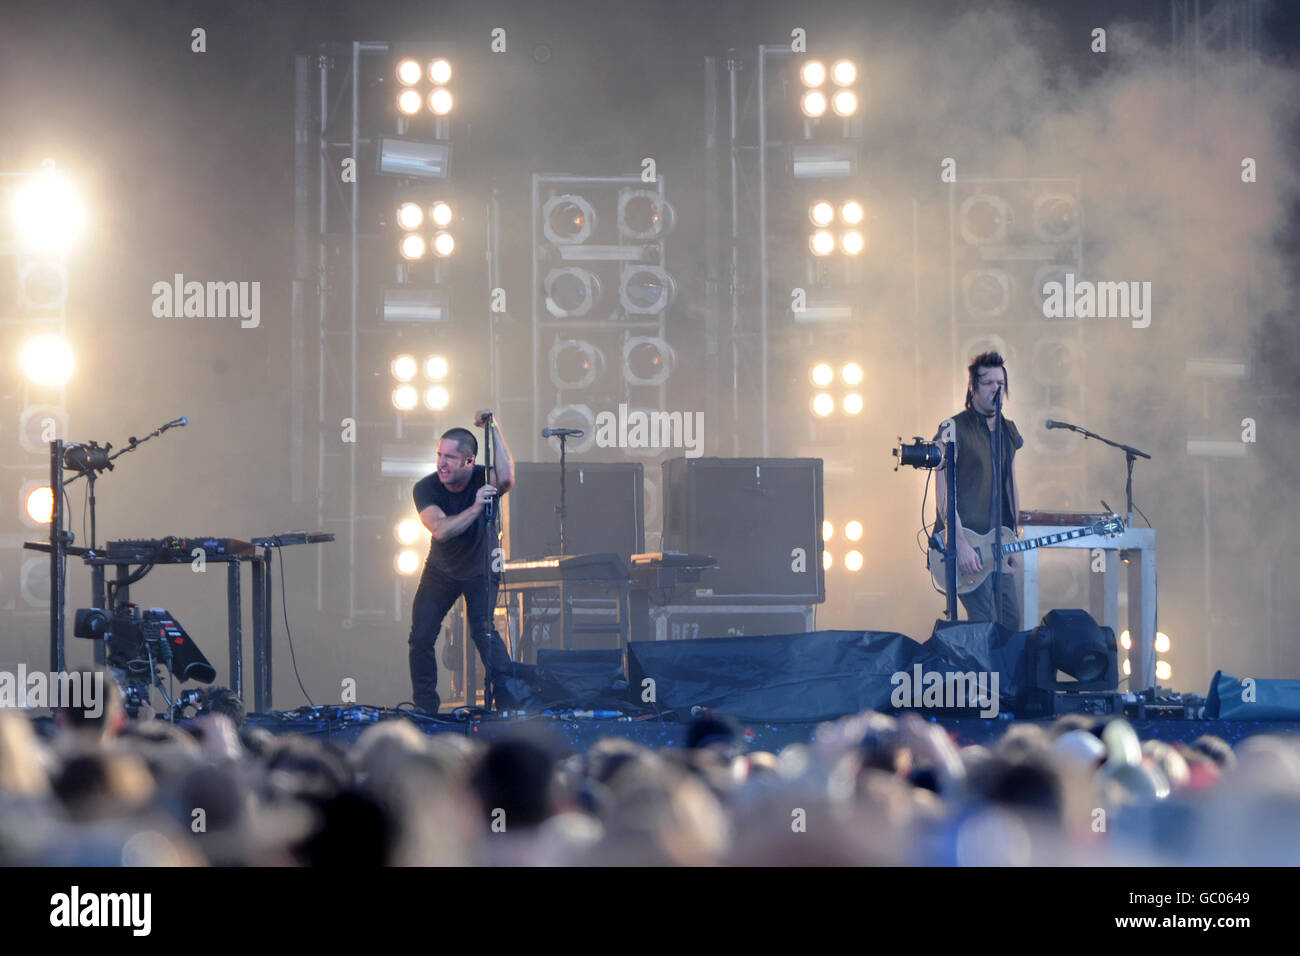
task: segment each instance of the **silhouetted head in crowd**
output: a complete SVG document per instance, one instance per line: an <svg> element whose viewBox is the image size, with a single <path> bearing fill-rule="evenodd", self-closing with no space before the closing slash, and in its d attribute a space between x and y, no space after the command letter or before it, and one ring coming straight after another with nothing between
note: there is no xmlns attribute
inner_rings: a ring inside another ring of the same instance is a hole
<svg viewBox="0 0 1300 956"><path fill-rule="evenodd" d="M688 728L685 743L686 748L692 750L702 750L706 749L719 751L729 757L742 752L744 748L741 724L732 716L713 713L706 713L693 718Z"/></svg>
<svg viewBox="0 0 1300 956"><path fill-rule="evenodd" d="M229 718L236 730L242 730L246 721L246 712L242 700L229 687L218 686L207 689L204 694L201 710L208 713L221 714Z"/></svg>
<svg viewBox="0 0 1300 956"><path fill-rule="evenodd" d="M346 790L331 797L308 801L320 812L320 824L314 833L297 845L295 853L304 866L370 868L389 865L392 861L396 841L400 828L388 809L372 796L356 790Z"/></svg>
<svg viewBox="0 0 1300 956"><path fill-rule="evenodd" d="M539 737L520 736L492 742L471 777L471 786L478 797L487 820L492 823L501 822L508 828L537 826L552 814L554 803L553 789L556 763L556 757L550 745Z"/></svg>
<svg viewBox="0 0 1300 956"><path fill-rule="evenodd" d="M64 706L51 709L54 721L61 732L72 732L83 740L106 740L120 733L127 721L120 689L111 675L101 671L70 671L68 676L82 688L94 688L88 693L84 693L79 706Z"/></svg>
<svg viewBox="0 0 1300 956"><path fill-rule="evenodd" d="M146 765L137 755L127 752L88 752L72 755L64 763L54 781L54 791L73 820L94 820L124 815L144 805L154 795L154 784Z"/></svg>
<svg viewBox="0 0 1300 956"><path fill-rule="evenodd" d="M1204 755L1213 761L1221 771L1229 771L1236 765L1236 756L1228 742L1219 737L1212 735L1203 735L1188 745L1194 750Z"/></svg>

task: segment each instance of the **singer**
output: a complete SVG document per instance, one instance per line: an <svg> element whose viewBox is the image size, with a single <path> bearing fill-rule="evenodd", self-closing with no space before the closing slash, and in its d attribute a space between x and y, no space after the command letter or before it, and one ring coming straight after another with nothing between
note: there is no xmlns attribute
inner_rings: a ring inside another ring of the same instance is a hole
<svg viewBox="0 0 1300 956"><path fill-rule="evenodd" d="M514 461L499 427L492 426L492 475L475 462L479 442L470 430L458 427L444 432L437 446L437 471L422 478L414 485L413 498L419 517L433 538L413 604L409 645L409 662L415 707L435 715L441 703L437 687L437 658L435 645L444 618L459 597L464 595L469 631L481 657L490 686L495 686L511 665L507 649L492 623L500 576L493 568L491 552L496 540L483 513L488 502L508 492L514 483ZM474 425L482 429L491 421L491 411L478 411Z"/></svg>
<svg viewBox="0 0 1300 956"><path fill-rule="evenodd" d="M969 367L965 410L951 417L955 426L957 518L956 545L959 571L969 574L979 570L982 560L961 533L965 528L977 533L989 532L999 520L1004 527L1018 531L1019 496L1014 471L1014 455L1024 442L1014 422L1003 416L1000 443L996 427L999 395L1004 402L1009 392L1004 358L996 352L987 352L975 357ZM960 597L970 621L996 620L1011 631L1020 631L1020 610L1012 574L1002 574L1001 607L994 615L995 575L991 574L978 588ZM947 506L946 463L936 470L938 515L934 534L941 533ZM1001 517L995 519L994 470L1002 474ZM1018 557L1010 555L1007 562L1015 566ZM941 440L942 424L935 440Z"/></svg>

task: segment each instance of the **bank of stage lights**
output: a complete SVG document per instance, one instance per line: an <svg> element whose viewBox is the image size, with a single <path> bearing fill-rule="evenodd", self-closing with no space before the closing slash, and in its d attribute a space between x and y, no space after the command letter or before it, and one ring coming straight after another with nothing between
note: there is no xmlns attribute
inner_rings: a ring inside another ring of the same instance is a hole
<svg viewBox="0 0 1300 956"><path fill-rule="evenodd" d="M852 547L844 554L843 565L849 572L857 573L861 571L864 563L864 556L859 548L864 532L864 527L860 521L852 520L843 525L843 536L850 543L859 547ZM831 521L823 520L822 535L824 545L832 541L835 535L835 527ZM833 553L828 546L823 548L823 570L829 572L834 567L835 561Z"/></svg>
<svg viewBox="0 0 1300 956"><path fill-rule="evenodd" d="M418 571L421 565L420 555L412 546L423 537L427 541L429 533L420 522L412 518L401 519L394 527L394 536L402 547L394 557L394 569L403 576L412 576Z"/></svg>
<svg viewBox="0 0 1300 956"><path fill-rule="evenodd" d="M403 116L412 117L427 111L438 117L444 117L452 111L454 104L453 95L446 85L451 81L452 71L451 63L446 58L435 58L427 61L405 58L398 61L396 71L399 88L396 103L398 112Z"/></svg>
<svg viewBox="0 0 1300 956"><path fill-rule="evenodd" d="M450 394L444 383L449 373L449 366L445 356L431 355L421 364L413 355L403 354L395 357L391 362L390 371L397 384L392 391L391 400L394 407L400 411L407 412L413 410L422 403L429 410L444 411L450 403ZM424 380L423 387L418 387L415 381L422 370Z"/></svg>
<svg viewBox="0 0 1300 956"><path fill-rule="evenodd" d="M865 250L865 238L861 228L864 218L864 208L857 200L847 200L839 204L838 208L829 200L817 200L809 205L809 218L815 228L809 239L810 250L816 257L825 257L838 250L847 255L856 256ZM837 235L833 230L838 218L839 225L847 228Z"/></svg>
<svg viewBox="0 0 1300 956"><path fill-rule="evenodd" d="M1167 660L1157 659L1155 666L1155 675L1158 680L1167 681L1172 678L1172 667ZM1171 640L1166 633L1158 631L1154 643L1154 651L1158 654L1167 654L1171 648ZM1120 635L1119 642L1122 649L1127 652L1132 648L1131 632L1126 629ZM1126 656L1121 665L1122 674L1127 677L1131 675L1131 663Z"/></svg>
<svg viewBox="0 0 1300 956"><path fill-rule="evenodd" d="M400 253L407 261L420 261L430 254L442 258L450 257L456 247L455 239L448 229L454 218L452 207L445 201L439 200L426 205L413 201L405 201L399 204L396 215L397 222L403 234L399 244Z"/></svg>
<svg viewBox="0 0 1300 956"><path fill-rule="evenodd" d="M834 369L828 363L820 363L810 368L810 378L813 384L818 390L814 395L811 402L812 412L819 418L827 418L835 412L837 405L834 397L828 390L836 379ZM840 371L840 380L843 385L855 389L861 384L864 372L858 363L850 362L843 365ZM862 395L856 391L850 391L842 396L839 406L845 414L852 416L860 414L864 406Z"/></svg>
<svg viewBox="0 0 1300 956"><path fill-rule="evenodd" d="M806 89L801 98L800 107L804 115L811 119L818 119L825 115L828 109L836 116L847 118L854 115L858 108L858 97L852 86L857 78L857 67L851 60L843 59L834 62L829 71L821 61L812 60L804 64L800 71L800 79ZM826 85L829 77L830 85Z"/></svg>

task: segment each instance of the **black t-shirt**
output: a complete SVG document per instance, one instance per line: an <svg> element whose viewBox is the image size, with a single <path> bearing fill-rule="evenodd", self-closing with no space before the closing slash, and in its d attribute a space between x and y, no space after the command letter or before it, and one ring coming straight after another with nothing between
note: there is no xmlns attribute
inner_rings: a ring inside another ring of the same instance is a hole
<svg viewBox="0 0 1300 956"><path fill-rule="evenodd" d="M465 581L482 575L487 568L486 557L488 550L487 522L480 519L457 535L442 541L433 540L427 561L433 566L455 580ZM486 471L484 466L476 465L465 488L458 492L452 492L444 486L436 473L429 474L415 483L413 497L417 513L431 505L436 505L447 517L459 514L472 507L478 489L486 485Z"/></svg>
<svg viewBox="0 0 1300 956"><path fill-rule="evenodd" d="M957 510L964 528L977 533L985 533L992 529L993 487L991 463L993 432L983 417L968 409L953 416L957 449L956 495ZM1018 503L1013 501L1013 469L1016 450L1023 446L1024 442L1014 422L1004 417L1005 439L1002 444L1004 484L1001 524L1012 529L1016 527L1015 513ZM936 533L944 528L944 517L941 513L936 524ZM937 480L946 481L944 471L940 469L935 472ZM941 424L935 440L942 440Z"/></svg>

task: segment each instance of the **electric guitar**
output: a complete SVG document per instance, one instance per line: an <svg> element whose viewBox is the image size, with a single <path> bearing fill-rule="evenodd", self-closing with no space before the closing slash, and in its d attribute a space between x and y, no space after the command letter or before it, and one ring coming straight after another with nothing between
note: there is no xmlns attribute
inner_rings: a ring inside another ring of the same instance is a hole
<svg viewBox="0 0 1300 956"><path fill-rule="evenodd" d="M1014 571L1005 561L1008 555L1091 535L1114 537L1125 532L1124 520L1113 512L1110 517L1088 526L1019 541L1011 529L1003 527L1000 560L994 561L994 530L981 534L963 528L964 538L980 557L982 567L972 574L957 573L957 594L966 594L980 586L992 572L997 563L1005 574ZM930 546L928 564L935 585L941 592L946 593L946 566L944 546L946 530L935 535L941 547Z"/></svg>

